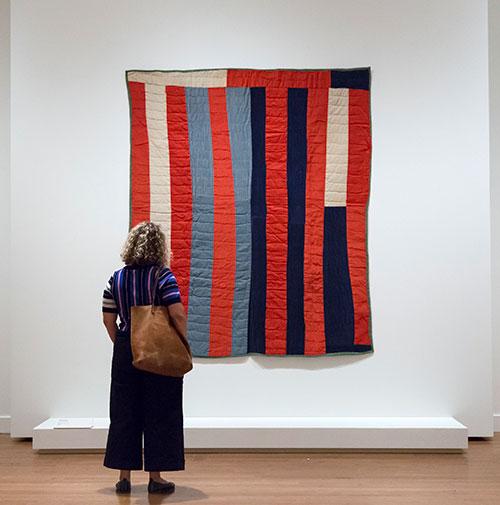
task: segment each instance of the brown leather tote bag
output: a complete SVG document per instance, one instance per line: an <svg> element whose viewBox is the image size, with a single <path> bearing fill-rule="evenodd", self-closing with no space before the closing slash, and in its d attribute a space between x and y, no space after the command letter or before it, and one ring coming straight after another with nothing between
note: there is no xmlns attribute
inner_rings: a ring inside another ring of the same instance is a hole
<svg viewBox="0 0 500 505"><path fill-rule="evenodd" d="M159 277L159 269L157 270L152 292L152 305L131 307L131 345L133 357L133 366L141 370L167 376L181 377L193 368L191 351L188 341L176 329L171 320L166 306L155 305L155 300Z"/></svg>

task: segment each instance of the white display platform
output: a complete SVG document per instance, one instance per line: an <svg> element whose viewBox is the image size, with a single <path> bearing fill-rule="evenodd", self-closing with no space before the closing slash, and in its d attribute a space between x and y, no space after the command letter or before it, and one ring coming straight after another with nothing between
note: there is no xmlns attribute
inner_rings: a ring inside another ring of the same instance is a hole
<svg viewBox="0 0 500 505"><path fill-rule="evenodd" d="M468 428L452 417L337 417L300 418L292 417L244 418L226 418L192 417L185 419L185 449L354 449L397 450L426 449L453 450L466 449L468 444ZM33 429L33 450L48 450L103 449L105 446L109 422L109 418L88 418L68 419L50 418ZM90 426L83 429L82 425Z"/></svg>

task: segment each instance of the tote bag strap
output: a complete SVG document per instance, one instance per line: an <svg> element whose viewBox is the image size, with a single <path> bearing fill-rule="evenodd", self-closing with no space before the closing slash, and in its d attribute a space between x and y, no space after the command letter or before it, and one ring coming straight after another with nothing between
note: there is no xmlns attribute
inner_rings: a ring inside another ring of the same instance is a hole
<svg viewBox="0 0 500 505"><path fill-rule="evenodd" d="M159 283L160 273L161 267L157 267L155 275L154 280L152 284L151 295L151 308L152 312L154 312L155 306L155 302L157 294L158 285Z"/></svg>

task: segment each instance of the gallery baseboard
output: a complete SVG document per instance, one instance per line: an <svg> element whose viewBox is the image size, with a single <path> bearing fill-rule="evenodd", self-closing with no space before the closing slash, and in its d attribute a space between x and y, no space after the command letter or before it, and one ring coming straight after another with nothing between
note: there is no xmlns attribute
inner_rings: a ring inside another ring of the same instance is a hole
<svg viewBox="0 0 500 505"><path fill-rule="evenodd" d="M6 434L10 433L10 430L11 416L5 415L1 416L0 417L0 434Z"/></svg>
<svg viewBox="0 0 500 505"><path fill-rule="evenodd" d="M426 450L456 450L468 448L467 428L452 417L394 417L388 418L376 417L354 418L350 417L336 418L331 417L303 418L276 417L270 418L207 418L194 417L185 419L185 445L187 449L317 449ZM33 450L76 450L103 449L105 446L109 422L108 418L89 418L69 419L51 418L33 429Z"/></svg>

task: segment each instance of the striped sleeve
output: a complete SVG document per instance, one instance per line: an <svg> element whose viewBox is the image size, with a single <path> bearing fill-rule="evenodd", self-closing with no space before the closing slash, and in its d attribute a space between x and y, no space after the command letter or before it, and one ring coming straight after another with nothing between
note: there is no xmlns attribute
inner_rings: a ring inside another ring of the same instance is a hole
<svg viewBox="0 0 500 505"><path fill-rule="evenodd" d="M179 289L177 281L173 273L167 268L161 273L159 280L158 288L161 301L162 305L166 305L167 306L172 304L181 302L181 298Z"/></svg>
<svg viewBox="0 0 500 505"><path fill-rule="evenodd" d="M118 309L112 293L113 280L113 276L111 276L105 288L103 293L102 306L102 312L118 313Z"/></svg>

